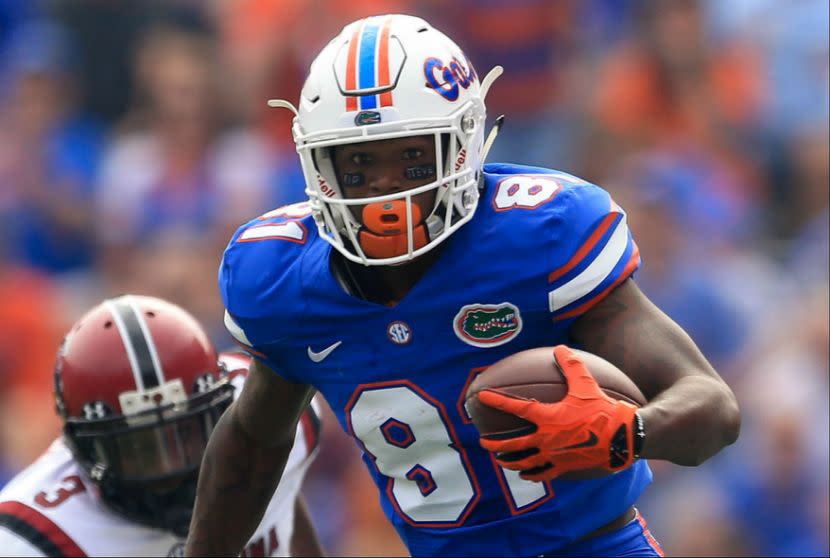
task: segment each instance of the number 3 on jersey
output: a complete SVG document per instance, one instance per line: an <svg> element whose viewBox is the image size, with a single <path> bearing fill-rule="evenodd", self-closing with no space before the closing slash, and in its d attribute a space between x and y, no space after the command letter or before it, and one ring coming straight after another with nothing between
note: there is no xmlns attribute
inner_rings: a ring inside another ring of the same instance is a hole
<svg viewBox="0 0 830 558"><path fill-rule="evenodd" d="M513 209L534 209L552 200L560 189L560 185L552 176L540 175L516 175L501 180L496 186L496 191L493 198L493 206L496 211L505 211Z"/></svg>
<svg viewBox="0 0 830 558"><path fill-rule="evenodd" d="M84 485L80 477L76 475L65 476L58 485L50 489L39 492L34 499L39 506L46 508L53 508L58 506L70 497L85 491Z"/></svg>

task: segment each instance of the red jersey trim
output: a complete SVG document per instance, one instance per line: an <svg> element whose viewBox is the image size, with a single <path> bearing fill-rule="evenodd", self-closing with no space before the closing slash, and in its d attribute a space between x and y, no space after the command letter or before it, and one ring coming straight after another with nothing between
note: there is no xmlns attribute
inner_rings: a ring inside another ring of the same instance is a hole
<svg viewBox="0 0 830 558"><path fill-rule="evenodd" d="M13 532L25 539L48 555L53 556L76 557L86 558L86 554L64 531L44 515L27 505L14 501L0 502L0 525L7 527Z"/></svg>
<svg viewBox="0 0 830 558"><path fill-rule="evenodd" d="M307 454L310 455L319 444L321 426L321 422L315 411L309 406L302 415L300 421L302 425Z"/></svg>

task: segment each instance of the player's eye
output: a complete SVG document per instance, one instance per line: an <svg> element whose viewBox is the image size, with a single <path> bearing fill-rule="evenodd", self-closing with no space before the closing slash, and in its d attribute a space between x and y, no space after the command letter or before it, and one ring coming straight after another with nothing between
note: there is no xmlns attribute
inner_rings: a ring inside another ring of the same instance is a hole
<svg viewBox="0 0 830 558"><path fill-rule="evenodd" d="M353 164L360 165L371 163L372 159L370 155L366 153L355 153L349 158Z"/></svg>
<svg viewBox="0 0 830 558"><path fill-rule="evenodd" d="M403 151L402 155L402 159L415 159L423 156L423 150L416 148L410 148Z"/></svg>

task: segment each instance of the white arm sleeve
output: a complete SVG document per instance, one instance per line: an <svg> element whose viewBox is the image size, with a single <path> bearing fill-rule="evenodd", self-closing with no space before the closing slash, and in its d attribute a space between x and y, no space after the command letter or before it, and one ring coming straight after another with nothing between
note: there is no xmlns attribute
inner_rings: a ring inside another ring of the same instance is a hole
<svg viewBox="0 0 830 558"><path fill-rule="evenodd" d="M29 542L13 532L0 525L0 557L15 557L30 558L30 557L43 558L47 556Z"/></svg>

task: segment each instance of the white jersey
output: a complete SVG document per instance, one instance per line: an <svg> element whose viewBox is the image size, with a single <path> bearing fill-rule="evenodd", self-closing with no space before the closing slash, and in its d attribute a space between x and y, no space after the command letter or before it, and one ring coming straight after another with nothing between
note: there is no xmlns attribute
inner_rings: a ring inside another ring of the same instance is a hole
<svg viewBox="0 0 830 558"><path fill-rule="evenodd" d="M145 556L150 557L179 556L183 554L184 540L167 531L144 526L126 519L107 508L97 496L95 488L78 465L62 439L57 439L41 457L14 478L0 493L0 556L26 557L31 556ZM314 455L319 437L319 414L314 401L300 420L294 446L290 453L284 474L259 526L240 556L289 556L289 547L294 525L295 505L304 475ZM245 373L238 370L231 374L231 382L235 384L239 393L245 378Z"/></svg>

